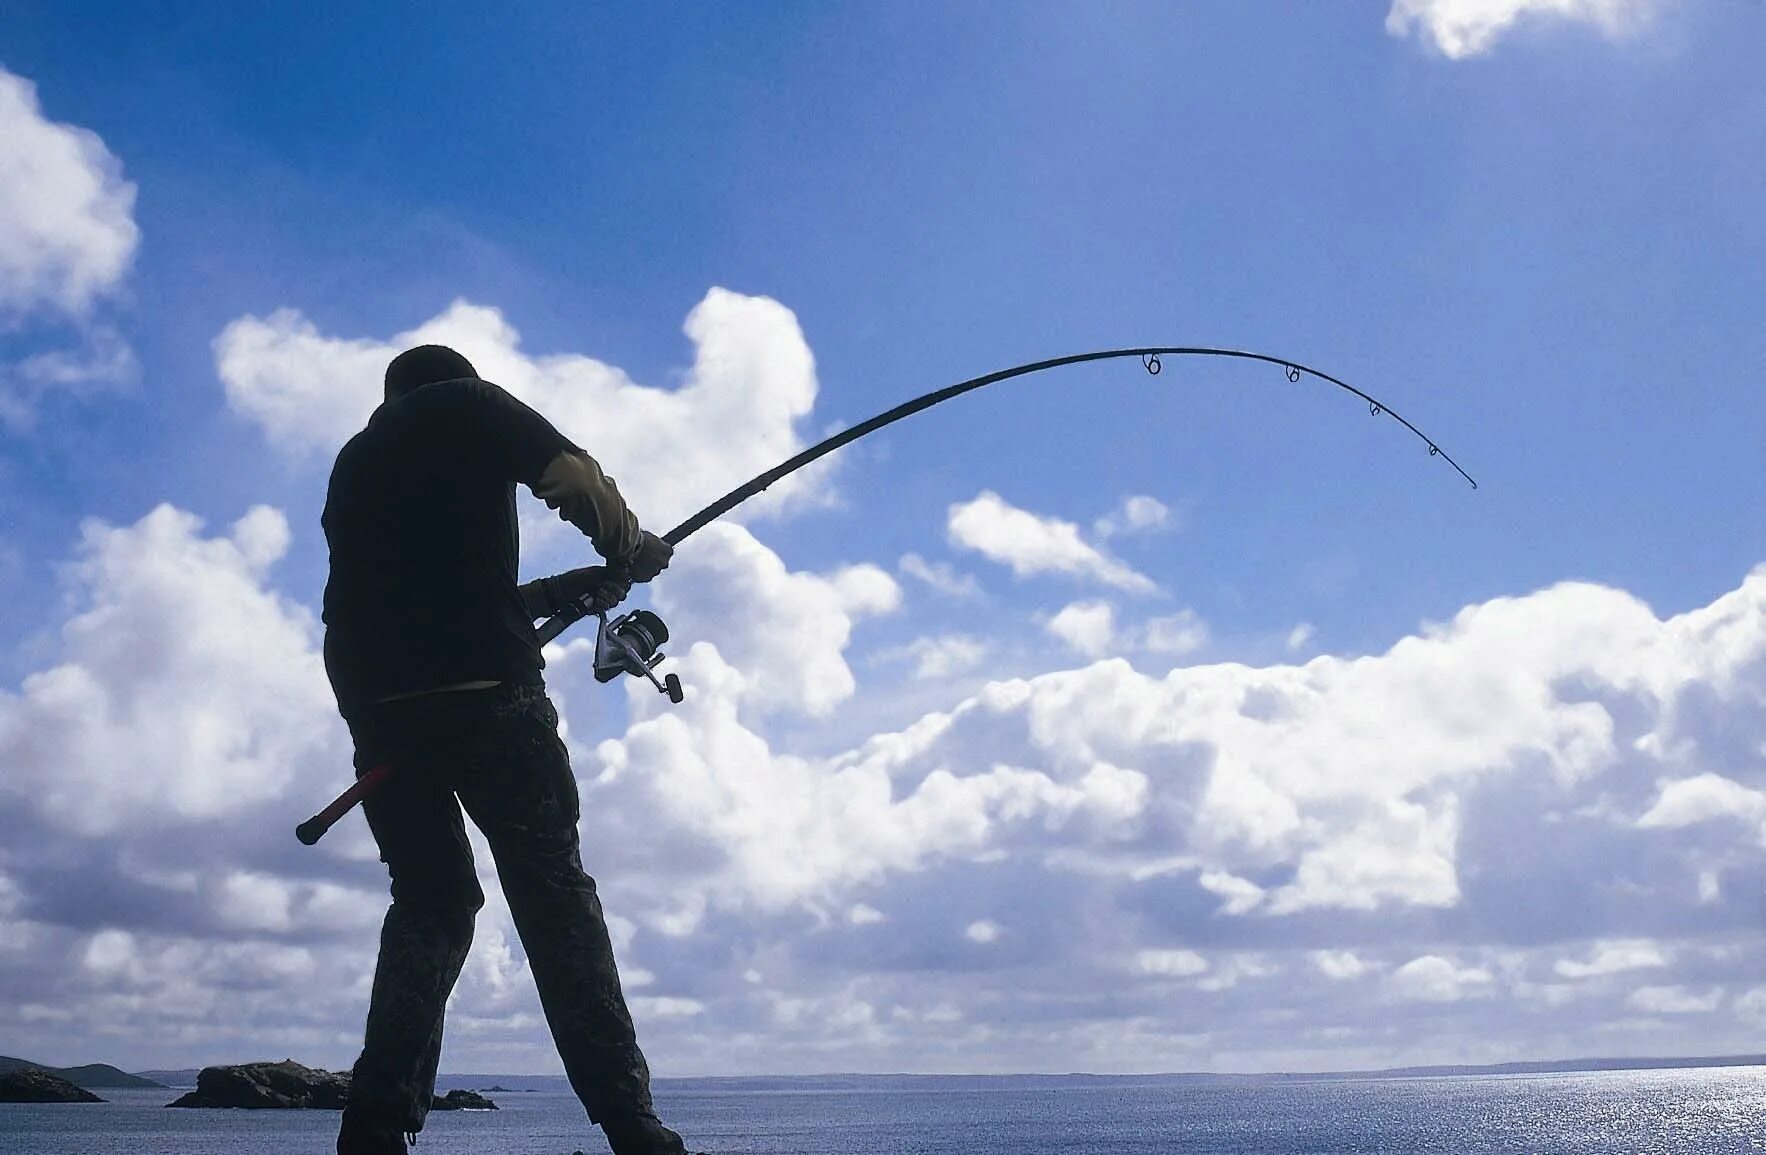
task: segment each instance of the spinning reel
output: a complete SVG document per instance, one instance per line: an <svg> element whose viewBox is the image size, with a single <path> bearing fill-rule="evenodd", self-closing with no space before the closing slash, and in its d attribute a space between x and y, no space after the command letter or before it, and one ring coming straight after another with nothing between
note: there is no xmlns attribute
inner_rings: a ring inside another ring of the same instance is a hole
<svg viewBox="0 0 1766 1155"><path fill-rule="evenodd" d="M658 614L646 609L639 609L609 620L606 611L600 611L594 659L594 672L597 682L606 683L624 673L646 678L674 703L679 704L685 696L678 675L671 673L659 681L653 670L666 657L658 648L669 639L668 629Z"/></svg>

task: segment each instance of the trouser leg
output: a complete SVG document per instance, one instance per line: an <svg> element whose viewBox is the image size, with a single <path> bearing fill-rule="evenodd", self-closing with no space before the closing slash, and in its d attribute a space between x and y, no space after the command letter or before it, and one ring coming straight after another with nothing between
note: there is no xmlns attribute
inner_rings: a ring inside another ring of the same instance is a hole
<svg viewBox="0 0 1766 1155"><path fill-rule="evenodd" d="M653 1113L649 1074L620 985L609 933L593 880L582 869L578 836L579 798L566 751L556 732L557 716L541 688L514 690L500 699L493 741L484 746L484 759L463 781L460 798L488 841L564 1067L591 1120L598 1123Z"/></svg>
<svg viewBox="0 0 1766 1155"><path fill-rule="evenodd" d="M473 912L414 909L395 900L384 921L363 1049L352 1071L350 1110L368 1116L397 1120L405 1131L421 1131L431 1100L442 1042L445 1004L461 970L472 939Z"/></svg>
<svg viewBox="0 0 1766 1155"><path fill-rule="evenodd" d="M351 1075L350 1113L398 1123L403 1131L420 1131L429 1108L442 1043L445 1006L472 943L474 914L484 904L458 803L447 783L445 754L424 754L424 743L408 745L394 775L364 803L367 817L391 877L392 903L384 920L363 1049Z"/></svg>

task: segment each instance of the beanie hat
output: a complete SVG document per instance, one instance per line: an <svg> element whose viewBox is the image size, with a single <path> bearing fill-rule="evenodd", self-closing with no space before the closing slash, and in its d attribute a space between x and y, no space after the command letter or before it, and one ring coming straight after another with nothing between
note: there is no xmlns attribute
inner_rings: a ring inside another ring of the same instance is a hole
<svg viewBox="0 0 1766 1155"><path fill-rule="evenodd" d="M396 356L387 367L384 383L386 400L391 401L403 396L426 384L442 381L477 377L476 371L470 362L458 352L445 346L429 344L412 348Z"/></svg>

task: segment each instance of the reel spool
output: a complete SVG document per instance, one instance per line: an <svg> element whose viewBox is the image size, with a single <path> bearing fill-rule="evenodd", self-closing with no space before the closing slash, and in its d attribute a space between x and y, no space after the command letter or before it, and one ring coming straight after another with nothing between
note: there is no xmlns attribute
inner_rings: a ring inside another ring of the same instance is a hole
<svg viewBox="0 0 1766 1155"><path fill-rule="evenodd" d="M641 608L609 621L605 611L600 611L594 662L595 679L604 684L623 674L645 677L676 705L684 699L684 692L678 676L672 672L660 681L653 671L666 657L658 648L670 638L666 625L655 612Z"/></svg>

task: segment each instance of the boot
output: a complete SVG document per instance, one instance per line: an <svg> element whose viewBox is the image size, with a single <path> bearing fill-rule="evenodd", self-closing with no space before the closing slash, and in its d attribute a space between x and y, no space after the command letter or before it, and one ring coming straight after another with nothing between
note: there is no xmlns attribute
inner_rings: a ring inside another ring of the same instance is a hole
<svg viewBox="0 0 1766 1155"><path fill-rule="evenodd" d="M689 1155L680 1136L662 1124L654 1114L643 1114L621 1119L610 1119L602 1122L602 1128L614 1155Z"/></svg>
<svg viewBox="0 0 1766 1155"><path fill-rule="evenodd" d="M398 1123L362 1117L346 1110L343 1114L336 1146L337 1155L407 1155L408 1150L404 1134Z"/></svg>

